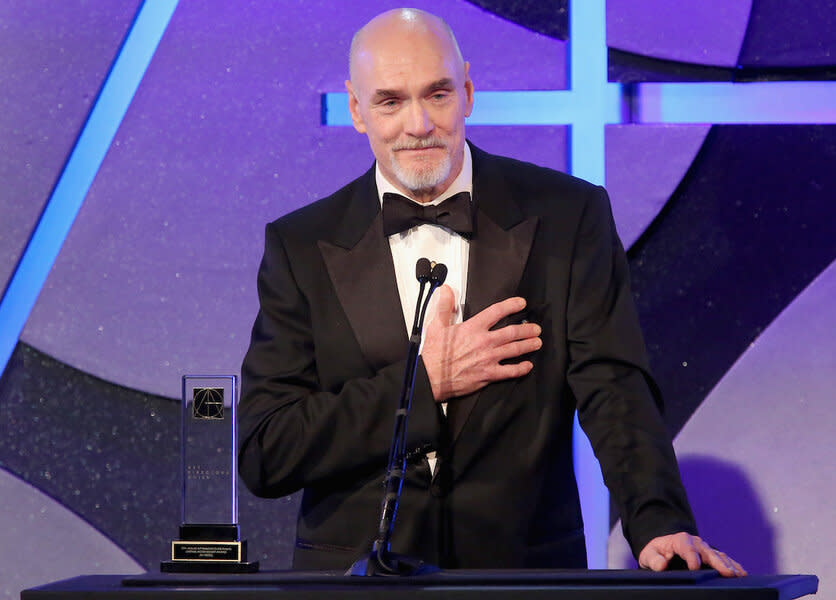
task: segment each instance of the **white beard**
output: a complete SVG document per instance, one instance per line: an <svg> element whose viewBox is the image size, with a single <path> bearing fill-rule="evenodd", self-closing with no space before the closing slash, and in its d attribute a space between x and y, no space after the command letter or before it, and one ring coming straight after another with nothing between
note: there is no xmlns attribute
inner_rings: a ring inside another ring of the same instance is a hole
<svg viewBox="0 0 836 600"><path fill-rule="evenodd" d="M390 151L392 170L401 185L414 194L419 194L432 190L444 182L450 174L451 168L451 162L449 154L445 154L442 160L434 165L429 163L415 168L406 168L400 164L396 155L396 149L425 147L438 144L435 140L426 140L421 143L409 146L401 146L394 148Z"/></svg>

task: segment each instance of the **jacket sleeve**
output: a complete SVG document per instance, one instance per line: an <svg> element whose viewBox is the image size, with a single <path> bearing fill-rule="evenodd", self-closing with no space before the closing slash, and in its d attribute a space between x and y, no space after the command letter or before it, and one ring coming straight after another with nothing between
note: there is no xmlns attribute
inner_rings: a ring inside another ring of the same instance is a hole
<svg viewBox="0 0 836 600"><path fill-rule="evenodd" d="M347 377L340 385L327 390L322 389L316 355L315 339L328 340L328 335L315 336L310 305L298 283L286 247L275 225L267 225L264 256L258 274L259 311L253 328L250 346L242 364L242 396L239 405L239 475L253 494L266 497L278 497L306 487L344 478L349 482L360 473L385 469L393 432L394 416L403 376L405 360L387 366L374 373L369 369L363 376ZM440 426L426 372L419 360L407 438L407 451L425 451L435 445Z"/></svg>
<svg viewBox="0 0 836 600"><path fill-rule="evenodd" d="M653 537L682 531L697 534L696 527L680 476L672 445L661 415L661 396L649 373L646 351L630 290L627 260L613 223L608 196L602 188L595 188L585 207L577 235L573 258L567 315L569 354L568 382L576 398L579 420L591 443L601 466L604 479L620 510L623 530L635 557Z"/></svg>

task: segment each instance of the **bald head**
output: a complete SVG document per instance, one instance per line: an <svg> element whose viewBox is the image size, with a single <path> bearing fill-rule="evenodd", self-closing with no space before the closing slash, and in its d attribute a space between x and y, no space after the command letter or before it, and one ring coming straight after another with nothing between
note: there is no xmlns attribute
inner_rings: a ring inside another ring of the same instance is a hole
<svg viewBox="0 0 836 600"><path fill-rule="evenodd" d="M469 65L464 62L453 34L445 22L431 14L413 9L399 9L386 12L374 18L353 37L350 58L350 80L345 82L349 97L349 109L355 129L367 136L380 173L403 193L420 202L429 201L447 189L461 170L464 158L465 136L465 118L470 115L473 104L473 84L468 75Z"/></svg>
<svg viewBox="0 0 836 600"><path fill-rule="evenodd" d="M360 66L374 61L377 54L393 43L401 42L405 39L410 39L417 43L423 42L435 45L443 52L448 53L455 63L457 70L464 71L464 63L460 49L451 28L444 20L428 12L411 8L401 8L387 11L375 17L354 34L350 47L349 60L350 79L355 82Z"/></svg>

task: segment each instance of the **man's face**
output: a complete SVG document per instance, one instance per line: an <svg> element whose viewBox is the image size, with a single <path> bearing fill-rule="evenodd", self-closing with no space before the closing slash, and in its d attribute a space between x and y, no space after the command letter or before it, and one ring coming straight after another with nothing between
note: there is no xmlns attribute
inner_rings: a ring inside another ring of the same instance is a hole
<svg viewBox="0 0 836 600"><path fill-rule="evenodd" d="M402 191L421 201L429 201L449 187L461 169L465 142L464 119L471 113L473 104L473 86L467 74L469 65L462 63L448 37L430 31L398 33L383 31L370 34L355 57L351 81L346 83L349 94L349 103L354 125L359 132L366 133L382 173Z"/></svg>

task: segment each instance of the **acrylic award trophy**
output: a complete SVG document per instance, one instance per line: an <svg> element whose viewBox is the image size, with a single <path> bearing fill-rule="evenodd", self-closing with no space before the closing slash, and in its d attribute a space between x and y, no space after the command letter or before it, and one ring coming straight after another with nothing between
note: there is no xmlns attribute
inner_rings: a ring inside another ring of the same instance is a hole
<svg viewBox="0 0 836 600"><path fill-rule="evenodd" d="M254 572L258 570L258 562L247 562L245 541L240 539L237 506L237 378L233 376L207 376L187 375L183 377L182 430L182 521L179 538L171 542L171 560L160 563L163 572L210 572L225 573Z"/></svg>

